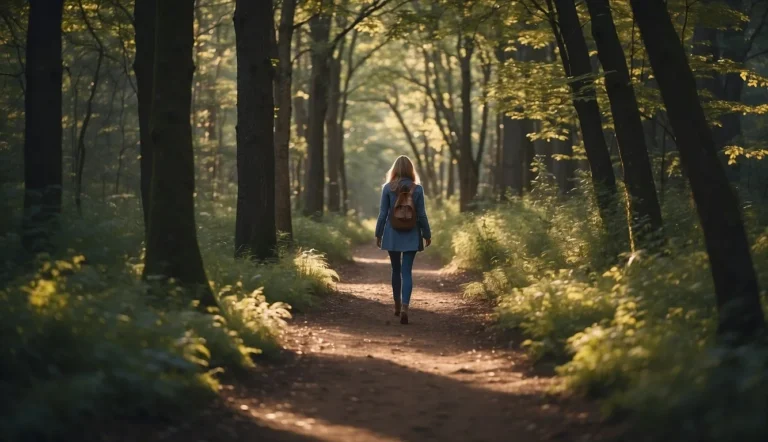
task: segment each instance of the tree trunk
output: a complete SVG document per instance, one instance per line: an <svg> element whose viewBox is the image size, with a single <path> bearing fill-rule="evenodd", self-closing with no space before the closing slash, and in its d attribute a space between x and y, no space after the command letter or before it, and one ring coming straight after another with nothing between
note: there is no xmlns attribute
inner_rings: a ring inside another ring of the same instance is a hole
<svg viewBox="0 0 768 442"><path fill-rule="evenodd" d="M190 119L192 80L195 67L192 60L193 42L194 0L165 0L157 2L156 55L152 89L153 93L149 124L153 151L152 176L149 207L144 278L160 276L171 278L190 288L194 288L197 296L203 306L214 306L216 302L207 279L197 241L193 196L195 191L194 158L192 143L192 131Z"/></svg>
<svg viewBox="0 0 768 442"><path fill-rule="evenodd" d="M501 160L502 175L501 186L502 199L510 192L516 196L522 196L524 184L523 181L525 140L529 141L525 135L523 120L515 120L504 114L502 121L503 121L503 140Z"/></svg>
<svg viewBox="0 0 768 442"><path fill-rule="evenodd" d="M455 169L453 153L448 156L447 167L447 177L446 196L446 200L450 200L454 196L455 192Z"/></svg>
<svg viewBox="0 0 768 442"><path fill-rule="evenodd" d="M440 161L438 168L439 184L439 190L437 194L442 198L444 197L443 190L443 189L447 187L445 181L445 161Z"/></svg>
<svg viewBox="0 0 768 442"><path fill-rule="evenodd" d="M27 36L25 77L26 83L25 112L24 171L25 186L22 234L23 244L28 251L38 252L52 249L50 239L57 216L61 213L63 176L62 171L62 23L63 0L47 1L31 0Z"/></svg>
<svg viewBox="0 0 768 442"><path fill-rule="evenodd" d="M293 70L291 44L293 33L293 24L296 5L296 0L283 0L279 27L278 50L278 89L277 102L278 110L275 134L275 143L276 179L275 184L276 226L279 231L287 235L290 240L292 236L291 191L290 172L290 137L292 106L292 93L291 88Z"/></svg>
<svg viewBox="0 0 768 442"><path fill-rule="evenodd" d="M631 0L631 5L653 68L677 142L682 164L687 173L703 232L714 281L719 315L718 333L739 343L748 342L764 330L765 326L759 295L758 285L741 216L737 198L729 184L724 170L718 158L716 147L697 94L695 80L687 61L684 49L680 42L663 0Z"/></svg>
<svg viewBox="0 0 768 442"><path fill-rule="evenodd" d="M616 208L616 182L608 149L602 128L601 116L591 78L592 70L588 50L575 7L574 0L554 0L559 21L559 31L556 24L551 23L556 36L565 73L569 79L573 97L573 103L577 113L586 151L601 217L605 223L610 223Z"/></svg>
<svg viewBox="0 0 768 442"><path fill-rule="evenodd" d="M303 165L304 161L302 157L298 157L296 161L295 173L294 174L296 179L295 188L295 210L299 210L301 208L302 194L302 187Z"/></svg>
<svg viewBox="0 0 768 442"><path fill-rule="evenodd" d="M310 84L308 142L308 153L304 194L305 201L303 211L304 215L318 218L322 217L324 202L324 180L325 176L324 167L325 121L328 106L328 88L330 75L329 56L328 51L331 19L329 15L319 14L310 19L310 32L312 40L311 55L312 64Z"/></svg>
<svg viewBox="0 0 768 442"><path fill-rule="evenodd" d="M270 45L273 22L271 3L246 0L237 0L234 19L238 68L237 83L238 98L237 103L237 153L238 187L235 246L235 257L250 257L264 259L276 256L275 191L275 151L273 134L274 114L273 89L273 70L271 62Z"/></svg>
<svg viewBox="0 0 768 442"><path fill-rule="evenodd" d="M655 238L662 228L662 216L655 188L655 184L637 101L631 81L623 49L614 24L608 0L587 0L591 22L592 33L597 45L598 56L605 72L605 83L614 119L614 124L627 192L630 240L632 250L651 246L650 242Z"/></svg>
<svg viewBox="0 0 768 442"><path fill-rule="evenodd" d="M424 162L425 176L423 180L428 185L424 187L425 193L429 196L437 196L439 201L440 194L435 169L435 151L430 144L428 135L426 131L422 129L421 133L424 155ZM429 117L429 101L427 97L425 97L425 101L422 107L422 127L428 127Z"/></svg>
<svg viewBox="0 0 768 442"><path fill-rule="evenodd" d="M347 176L346 175L345 158L343 142L343 136L342 139L342 144L341 148L339 152L339 175L341 184L342 204L342 213L347 215L349 208Z"/></svg>
<svg viewBox="0 0 768 442"><path fill-rule="evenodd" d="M84 168L86 157L86 149L85 140L90 121L93 115L93 104L98 88L100 80L101 68L104 56L104 50L100 49L91 85L91 90L86 105L85 115L79 132L77 144L77 154L75 157L75 202L78 214L82 216L82 192Z"/></svg>
<svg viewBox="0 0 768 442"><path fill-rule="evenodd" d="M341 145L341 133L339 121L341 93L341 59L343 54L344 44L343 40L339 50L339 57L331 57L329 61L329 74L328 107L326 117L327 145L328 185L328 211L334 213L339 213L341 210L341 197L339 177L339 161Z"/></svg>
<svg viewBox="0 0 768 442"><path fill-rule="evenodd" d="M461 86L461 103L462 107L461 120L461 132L459 136L459 171L460 193L460 208L462 212L468 210L477 193L478 183L478 172L472 150L472 111L471 92L472 88L471 67L471 60L474 49L474 41L469 37L464 37L463 45L464 55L460 56Z"/></svg>
<svg viewBox="0 0 768 442"><path fill-rule="evenodd" d="M562 159L557 161L553 161L552 169L558 184L559 193L562 195L569 193L574 187L574 160L570 159ZM555 154L564 155L569 157L573 157L573 146L571 140L555 140L553 143L553 150Z"/></svg>
<svg viewBox="0 0 768 442"><path fill-rule="evenodd" d="M152 178L152 149L149 123L152 104L154 74L156 19L157 0L136 0L134 12L136 53L133 67L136 77L140 146L140 191L144 218L145 234L148 223L150 200L150 189Z"/></svg>

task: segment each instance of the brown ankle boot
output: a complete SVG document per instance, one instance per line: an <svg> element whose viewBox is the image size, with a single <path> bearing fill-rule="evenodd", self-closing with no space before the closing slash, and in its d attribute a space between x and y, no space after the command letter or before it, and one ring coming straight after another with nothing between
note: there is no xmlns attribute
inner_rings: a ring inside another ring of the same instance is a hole
<svg viewBox="0 0 768 442"><path fill-rule="evenodd" d="M403 305L402 312L401 310L400 317L400 323L403 324L408 324L408 305Z"/></svg>
<svg viewBox="0 0 768 442"><path fill-rule="evenodd" d="M395 308L394 315L396 316L400 316L401 312L401 301L395 301Z"/></svg>

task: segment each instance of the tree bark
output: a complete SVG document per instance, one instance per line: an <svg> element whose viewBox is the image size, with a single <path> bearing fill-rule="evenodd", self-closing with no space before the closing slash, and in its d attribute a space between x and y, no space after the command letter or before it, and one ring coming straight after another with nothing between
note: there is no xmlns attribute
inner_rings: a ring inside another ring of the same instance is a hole
<svg viewBox="0 0 768 442"><path fill-rule="evenodd" d="M598 56L605 72L605 84L614 120L614 127L618 142L619 154L622 162L627 193L630 239L631 249L652 247L651 243L658 235L662 227L662 216L655 188L655 184L637 101L632 84L623 49L614 24L608 0L588 0L587 4L591 20L592 33L598 49Z"/></svg>
<svg viewBox="0 0 768 442"><path fill-rule="evenodd" d="M592 70L588 50L575 7L574 0L554 0L557 12L558 23L551 22L558 44L565 73L569 79L573 97L573 103L576 110L592 175L592 179L601 216L605 223L610 223L616 208L616 183L608 148L604 137L600 112L591 78Z"/></svg>
<svg viewBox="0 0 768 442"><path fill-rule="evenodd" d="M214 306L216 302L207 279L197 241L193 197L195 189L194 164L191 124L190 120L192 80L195 67L192 60L193 42L194 0L163 0L156 4L156 56L154 69L149 127L153 150L149 208L144 276L154 278L160 276L178 281L183 285L193 289L202 306Z"/></svg>
<svg viewBox="0 0 768 442"><path fill-rule="evenodd" d="M140 190L144 219L145 233L149 223L150 189L152 178L152 166L153 162L150 129L149 124L152 105L154 74L156 20L157 0L135 0L134 17L136 52L133 68L136 77L140 147Z"/></svg>
<svg viewBox="0 0 768 442"><path fill-rule="evenodd" d="M250 0L237 0L234 20L236 39L238 73L237 78L237 153L238 189L235 243L235 256L264 259L276 256L276 244L277 236L275 216L275 152L273 132L274 123L273 70L271 59L271 35L273 28L273 17L270 2L254 2Z"/></svg>
<svg viewBox="0 0 768 442"><path fill-rule="evenodd" d="M322 217L324 204L324 181L325 177L324 164L325 122L328 105L328 90L330 74L329 57L330 16L321 13L310 19L310 32L312 41L311 54L312 63L310 85L308 137L308 149L304 195L305 200L303 210L304 215L318 218Z"/></svg>
<svg viewBox="0 0 768 442"><path fill-rule="evenodd" d="M63 179L62 166L62 22L63 0L31 0L27 35L25 79L26 83L25 112L24 171L25 184L22 241L27 251L36 252L51 250L52 246L50 239L58 216L61 212Z"/></svg>
<svg viewBox="0 0 768 442"><path fill-rule="evenodd" d="M515 120L504 114L502 121L503 121L502 150L501 160L502 170L501 193L503 199L509 191L516 196L522 196L524 185L524 153L526 143L527 139L523 120Z"/></svg>
<svg viewBox="0 0 768 442"><path fill-rule="evenodd" d="M291 192L290 171L290 137L292 106L292 93L291 89L293 72L291 44L293 35L293 24L296 6L296 0L283 0L278 35L278 89L277 102L278 110L275 134L275 145L276 179L275 184L276 224L277 230L287 235L290 240L292 236Z"/></svg>
<svg viewBox="0 0 768 442"><path fill-rule="evenodd" d="M472 149L472 113L471 92L472 86L471 61L474 50L474 42L472 38L459 36L463 40L462 49L464 54L459 56L461 77L461 103L462 107L461 120L461 130L459 136L459 171L460 193L460 211L468 210L477 193L479 181L477 165L474 160Z"/></svg>
<svg viewBox="0 0 768 442"><path fill-rule="evenodd" d="M731 188L718 156L713 137L697 94L696 83L688 63L684 49L678 37L663 0L631 0L631 5L653 68L676 140L683 166L687 173L703 232L714 281L719 315L718 334L738 344L750 341L765 330L765 323L760 302L758 285L736 195Z"/></svg>
<svg viewBox="0 0 768 442"><path fill-rule="evenodd" d="M329 61L329 73L328 106L326 117L327 147L328 183L327 189L328 197L328 211L334 213L339 213L341 210L341 195L339 167L339 160L342 140L341 139L342 135L339 121L341 93L341 76L342 64L341 59L343 55L344 47L343 40L338 51L339 53L337 57L331 57Z"/></svg>

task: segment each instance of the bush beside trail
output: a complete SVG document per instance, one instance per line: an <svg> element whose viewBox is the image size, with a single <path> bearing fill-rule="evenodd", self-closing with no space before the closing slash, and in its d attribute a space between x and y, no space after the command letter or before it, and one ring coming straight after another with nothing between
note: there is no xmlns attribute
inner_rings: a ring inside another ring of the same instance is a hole
<svg viewBox="0 0 768 442"><path fill-rule="evenodd" d="M717 321L713 283L698 224L685 192L670 191L665 197L664 214L667 241L660 252L608 253L604 251L628 249L627 245L600 224L595 206L578 199L562 199L541 185L530 196L487 208L471 217L461 217L449 206L434 216L440 256L459 267L482 272L482 279L465 286L465 296L485 298L496 304L496 328L522 331L526 338L524 344L533 359L547 358L561 363L557 370L566 391L602 398L606 413L626 416L651 439L660 437L694 441L715 440L762 440L768 432L768 351L763 347L721 348L715 337ZM768 230L763 228L762 214L745 207L755 264L762 287L768 287Z"/></svg>

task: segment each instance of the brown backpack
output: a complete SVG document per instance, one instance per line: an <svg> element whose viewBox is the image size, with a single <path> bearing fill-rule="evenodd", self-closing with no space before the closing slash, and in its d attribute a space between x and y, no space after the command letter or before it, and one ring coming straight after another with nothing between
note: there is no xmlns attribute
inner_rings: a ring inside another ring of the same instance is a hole
<svg viewBox="0 0 768 442"><path fill-rule="evenodd" d="M390 223L393 229L401 231L409 231L415 228L417 223L417 216L415 206L413 199L413 191L415 184L410 185L403 184L398 188L396 200L391 210Z"/></svg>

